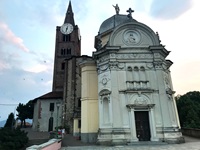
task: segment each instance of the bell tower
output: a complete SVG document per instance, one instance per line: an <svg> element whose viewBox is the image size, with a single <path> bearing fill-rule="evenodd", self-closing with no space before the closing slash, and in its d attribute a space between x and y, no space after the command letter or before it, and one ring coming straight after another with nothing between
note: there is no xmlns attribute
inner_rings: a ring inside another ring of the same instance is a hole
<svg viewBox="0 0 200 150"><path fill-rule="evenodd" d="M73 9L72 11L71 1L69 1L68 9L67 10L63 25L61 26L57 26L56 29L55 51L54 64L53 85L52 91L63 91L64 80L65 68L65 60L70 58L73 56L80 56L81 52L81 41L80 34L79 30L78 25L75 25L74 16ZM68 71L72 71L70 70L65 70Z"/></svg>

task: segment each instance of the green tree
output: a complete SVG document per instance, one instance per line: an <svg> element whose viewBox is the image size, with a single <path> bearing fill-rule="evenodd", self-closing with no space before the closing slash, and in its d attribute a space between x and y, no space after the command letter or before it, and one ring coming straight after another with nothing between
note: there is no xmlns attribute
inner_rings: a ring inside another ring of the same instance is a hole
<svg viewBox="0 0 200 150"><path fill-rule="evenodd" d="M15 129L11 130L10 128L1 128L0 131L0 150L18 150L24 148L27 143L28 143L28 139L27 134L26 132L22 131L19 129Z"/></svg>
<svg viewBox="0 0 200 150"><path fill-rule="evenodd" d="M180 95L175 98L177 103L177 107L179 114L180 122L182 127L191 128L200 128L200 92L198 91L192 91L194 92L189 92L181 96Z"/></svg>
<svg viewBox="0 0 200 150"><path fill-rule="evenodd" d="M17 113L18 118L21 122L21 128L22 126L26 127L25 120L26 119L33 119L33 114L34 106L32 102L32 100L30 100L27 104L23 105L25 104L19 103L19 104L16 110L17 110L18 114Z"/></svg>
<svg viewBox="0 0 200 150"><path fill-rule="evenodd" d="M19 106L18 104L16 111L17 109L18 115L17 113L18 118L21 122L21 128L24 124L24 127L26 127L25 123L25 119L27 118L26 106L24 104L20 103L19 102Z"/></svg>
<svg viewBox="0 0 200 150"><path fill-rule="evenodd" d="M15 122L14 115L13 113L10 113L8 117L4 126L4 127L11 128L13 127Z"/></svg>
<svg viewBox="0 0 200 150"><path fill-rule="evenodd" d="M31 100L26 104L27 118L29 119L33 119L33 117L34 105L32 100Z"/></svg>

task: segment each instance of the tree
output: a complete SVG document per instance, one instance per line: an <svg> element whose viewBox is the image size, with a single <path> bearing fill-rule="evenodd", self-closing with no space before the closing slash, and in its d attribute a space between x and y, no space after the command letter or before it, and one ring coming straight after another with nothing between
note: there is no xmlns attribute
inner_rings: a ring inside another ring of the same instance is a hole
<svg viewBox="0 0 200 150"><path fill-rule="evenodd" d="M10 113L8 117L4 126L4 127L11 128L13 127L15 122L14 115L13 113Z"/></svg>
<svg viewBox="0 0 200 150"><path fill-rule="evenodd" d="M26 119L33 119L33 112L34 106L32 102L32 100L31 100L26 104L25 105L21 103L20 102L16 110L18 111L18 115L17 113L18 119L20 119L21 123L21 128L22 126L26 127L25 120Z"/></svg>
<svg viewBox="0 0 200 150"><path fill-rule="evenodd" d="M16 110L18 111L18 115L17 113L18 118L21 122L21 127L22 127L24 123L24 127L26 127L25 122L26 117L27 119L26 115L27 117L26 112L25 106L26 107L24 104L20 103L18 104L20 105L18 105Z"/></svg>
<svg viewBox="0 0 200 150"><path fill-rule="evenodd" d="M33 119L33 117L34 105L32 100L31 100L26 104L27 118L29 119Z"/></svg>
<svg viewBox="0 0 200 150"><path fill-rule="evenodd" d="M200 92L196 91L192 91L194 92L189 92L181 96L178 96L175 98L177 103L177 108L179 113L180 123L182 127L191 128L200 128Z"/></svg>
<svg viewBox="0 0 200 150"><path fill-rule="evenodd" d="M25 146L28 142L27 132L22 131L19 129L14 129L12 130L8 128L0 128L0 150L18 150L24 148Z"/></svg>

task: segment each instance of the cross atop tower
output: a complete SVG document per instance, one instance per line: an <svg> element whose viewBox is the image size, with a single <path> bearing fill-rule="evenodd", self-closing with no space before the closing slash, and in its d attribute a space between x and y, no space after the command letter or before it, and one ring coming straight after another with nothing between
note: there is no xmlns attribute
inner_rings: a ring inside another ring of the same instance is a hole
<svg viewBox="0 0 200 150"><path fill-rule="evenodd" d="M132 13L135 11L130 8L126 11L130 14L128 14L128 18L132 18Z"/></svg>

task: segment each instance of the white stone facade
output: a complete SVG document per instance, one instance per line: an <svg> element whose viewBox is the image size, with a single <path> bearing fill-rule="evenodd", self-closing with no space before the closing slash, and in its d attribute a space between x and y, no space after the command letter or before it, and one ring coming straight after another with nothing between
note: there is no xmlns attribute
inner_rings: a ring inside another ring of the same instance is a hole
<svg viewBox="0 0 200 150"><path fill-rule="evenodd" d="M174 93L169 69L173 62L165 59L169 53L160 42L158 35L153 32L149 27L130 18L116 27L105 29L105 24L103 23L99 29L104 28L104 32L101 32L96 38L96 45L97 51L93 53L95 59L97 64L98 76L98 90L99 112L99 129L98 140L99 144L106 143L114 144L141 141L161 141L178 143L182 141L182 133L179 131L180 127L175 101L173 95ZM122 17L119 19L123 19L122 15L116 15L108 19L117 23L117 17Z"/></svg>

